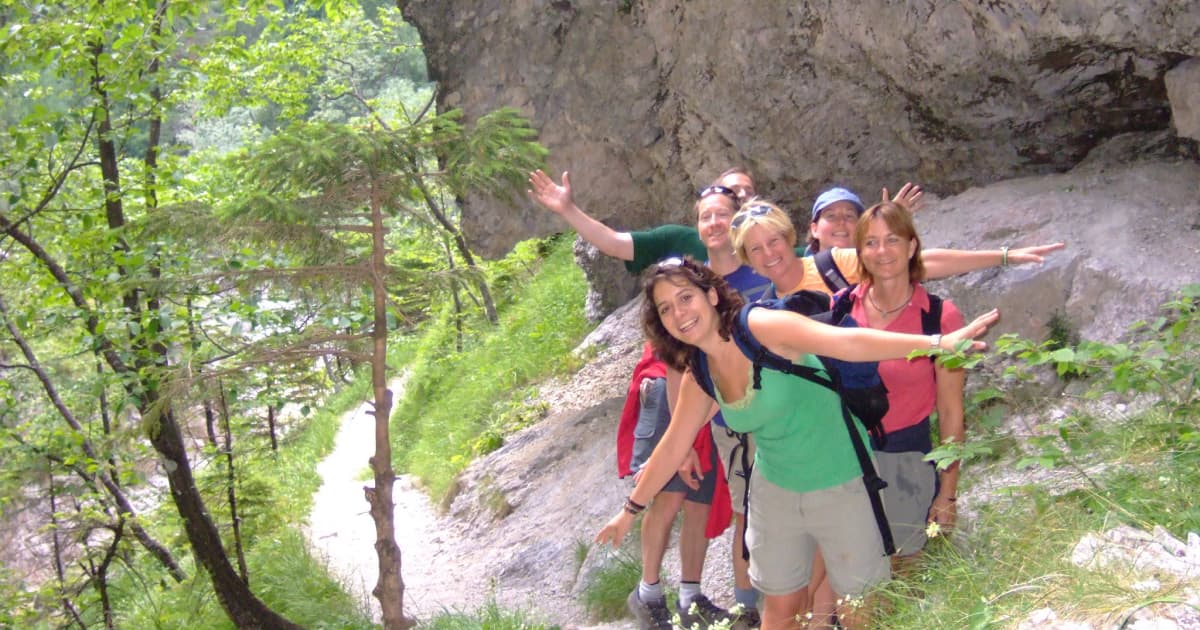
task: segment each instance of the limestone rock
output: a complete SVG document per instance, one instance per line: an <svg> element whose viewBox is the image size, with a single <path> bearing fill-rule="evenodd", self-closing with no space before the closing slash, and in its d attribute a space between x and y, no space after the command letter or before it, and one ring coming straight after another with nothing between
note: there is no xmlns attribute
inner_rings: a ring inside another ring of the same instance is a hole
<svg viewBox="0 0 1200 630"><path fill-rule="evenodd" d="M1165 85L1171 106L1174 126L1178 134L1196 140L1200 140L1200 58L1192 58L1181 63L1165 74Z"/></svg>
<svg viewBox="0 0 1200 630"><path fill-rule="evenodd" d="M1049 320L1059 315L1083 338L1111 342L1121 337L1135 321L1155 317L1158 307L1183 285L1200 282L1200 165L1194 162L1149 160L1126 165L1089 162L1065 174L1020 178L969 190L949 198L931 201L916 216L924 247L988 248L1011 247L1066 241L1067 248L1048 257L1045 264L995 268L929 284L938 294L951 297L968 316L993 307L1000 307L1002 319L991 334L1014 332L1039 341L1047 338Z"/></svg>
<svg viewBox="0 0 1200 630"><path fill-rule="evenodd" d="M1001 0L984 3L894 2L871 0L856 3L694 0L665 2L584 0L399 0L404 16L422 32L431 77L439 83L439 108L461 107L471 117L504 105L519 107L540 129L554 175L572 169L581 207L621 230L671 222L690 222L691 194L730 164L743 163L756 172L762 192L789 207L804 208L823 185L837 181L864 192L915 178L943 196L1007 178L1068 171L1099 143L1122 132L1170 130L1171 110L1163 80L1167 71L1200 52L1200 4L1172 0L1081 0L1070 4ZM472 199L463 213L466 226L481 252L497 256L519 239L563 229L561 222L529 203L511 209Z"/></svg>

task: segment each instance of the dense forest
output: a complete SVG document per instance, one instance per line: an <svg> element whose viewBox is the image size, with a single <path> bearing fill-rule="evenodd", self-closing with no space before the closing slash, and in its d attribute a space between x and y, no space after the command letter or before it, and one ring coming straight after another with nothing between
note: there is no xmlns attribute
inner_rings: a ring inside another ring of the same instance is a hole
<svg viewBox="0 0 1200 630"><path fill-rule="evenodd" d="M0 89L6 133L0 136L0 419L0 520L7 539L0 566L0 627L171 627L228 623L241 628L368 624L286 531L303 515L313 489L288 475L288 448L302 450L316 407L366 369L373 389L378 429L371 508L380 535L380 598L386 627L408 626L392 528L387 343L437 316L453 323L450 347L498 320L494 283L504 283L504 270L475 258L460 228L456 200L467 193L509 196L545 155L525 120L505 109L469 122L455 111L436 113L418 36L390 2L332 0L187 3L143 0L132 2L6 2L0 5ZM276 564L256 560L256 548Z"/></svg>

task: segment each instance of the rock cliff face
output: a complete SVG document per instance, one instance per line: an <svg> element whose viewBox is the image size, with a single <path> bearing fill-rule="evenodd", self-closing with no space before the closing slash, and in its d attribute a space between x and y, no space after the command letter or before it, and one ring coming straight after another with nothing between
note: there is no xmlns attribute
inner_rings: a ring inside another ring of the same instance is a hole
<svg viewBox="0 0 1200 630"><path fill-rule="evenodd" d="M1116 136L1152 138L1123 144L1117 162L1154 155L1195 160L1195 113L1200 107L1194 57L1200 55L1200 3L1163 0L1130 3L1120 0L945 2L779 2L775 0L665 2L592 0L398 0L405 16L421 31L441 108L462 107L471 117L501 106L517 106L539 126L554 175L571 169L578 204L592 215L618 229L636 229L668 222L691 223L692 192L732 164L745 164L755 174L761 193L780 202L804 222L814 194L829 183L845 184L864 193L913 179L944 197L1009 178L1066 173L1108 140ZM516 240L565 228L560 220L530 203L514 208L471 199L464 211L464 225L474 245L486 254L501 254ZM633 281L611 260L586 264L600 313L627 299ZM1178 99L1179 114L1173 125L1171 99ZM975 206L980 225L993 220Z"/></svg>

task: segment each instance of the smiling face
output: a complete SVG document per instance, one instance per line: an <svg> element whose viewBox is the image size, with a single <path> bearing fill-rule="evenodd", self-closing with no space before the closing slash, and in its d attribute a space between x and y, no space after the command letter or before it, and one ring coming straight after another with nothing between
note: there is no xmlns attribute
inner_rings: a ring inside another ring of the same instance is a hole
<svg viewBox="0 0 1200 630"><path fill-rule="evenodd" d="M859 215L857 208L850 201L837 201L827 206L821 210L816 221L812 222L810 226L810 233L812 238L819 241L821 249L827 249L833 247L849 248L854 246L854 227Z"/></svg>
<svg viewBox="0 0 1200 630"><path fill-rule="evenodd" d="M746 228L741 243L746 258L756 273L765 277L780 286L783 277L792 267L800 262L795 252L794 245L785 234L765 223L755 223Z"/></svg>
<svg viewBox="0 0 1200 630"><path fill-rule="evenodd" d="M711 194L699 200L696 205L697 217L697 228L701 240L708 250L729 250L732 246L730 239L730 223L736 211L735 203L729 196L720 194Z"/></svg>
<svg viewBox="0 0 1200 630"><path fill-rule="evenodd" d="M895 278L902 278L906 281L910 280L910 261L917 251L917 239L898 234L882 216L875 216L865 220L865 229L862 233L858 249L859 260L873 282L877 282Z"/></svg>
<svg viewBox="0 0 1200 630"><path fill-rule="evenodd" d="M717 294L715 290L705 291L684 279L668 279L664 278L656 282L653 288L653 299L658 316L668 334L682 342L693 345L708 332L717 330L717 315L715 307L717 303Z"/></svg>

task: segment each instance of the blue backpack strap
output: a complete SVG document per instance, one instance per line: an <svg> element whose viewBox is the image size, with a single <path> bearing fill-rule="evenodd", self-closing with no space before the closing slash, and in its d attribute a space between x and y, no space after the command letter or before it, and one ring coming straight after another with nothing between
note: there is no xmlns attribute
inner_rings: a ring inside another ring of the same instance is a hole
<svg viewBox="0 0 1200 630"><path fill-rule="evenodd" d="M787 308L786 301L790 298L784 298L768 301L761 301L744 305L739 313L732 332L732 338L745 356L750 359L753 365L753 378L752 385L754 389L761 390L761 369L765 367L804 378L838 392L837 387L831 378L823 374L821 370L803 365L798 365L766 348L750 332L748 324L748 315L753 308L760 307L782 309Z"/></svg>
<svg viewBox="0 0 1200 630"><path fill-rule="evenodd" d="M830 249L824 249L816 253L813 258L819 274L831 293L836 293L850 286L850 285L833 258L833 251L831 247Z"/></svg>

